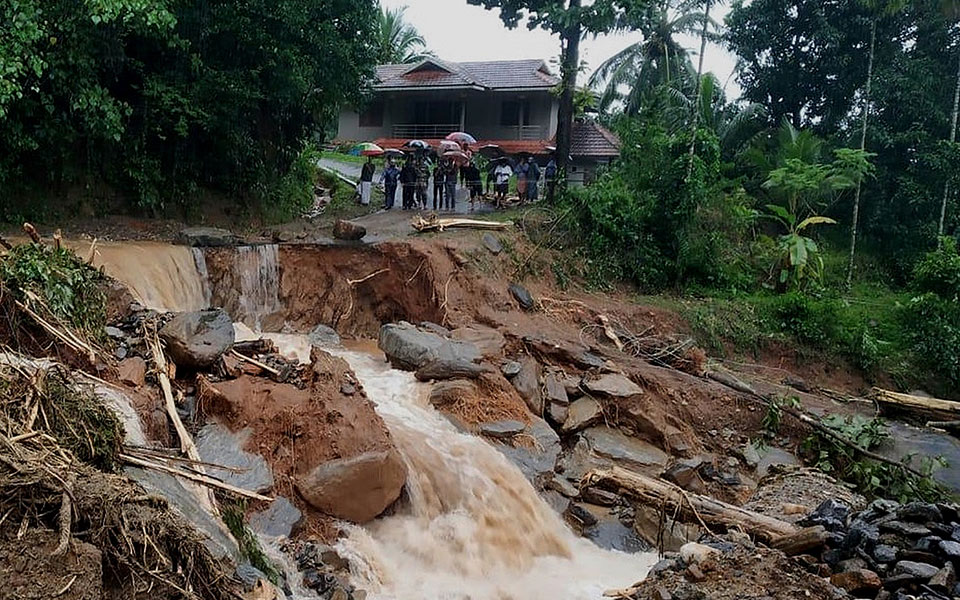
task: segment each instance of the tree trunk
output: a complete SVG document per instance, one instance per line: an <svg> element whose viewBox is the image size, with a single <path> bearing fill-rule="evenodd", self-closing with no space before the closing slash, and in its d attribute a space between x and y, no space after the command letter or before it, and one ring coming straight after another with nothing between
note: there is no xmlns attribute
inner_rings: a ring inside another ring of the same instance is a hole
<svg viewBox="0 0 960 600"><path fill-rule="evenodd" d="M570 157L574 111L574 95L579 64L579 47L582 30L578 19L562 33L561 80L561 90L557 120L556 143L558 178L558 184L561 188L565 187L566 172ZM570 9L580 8L581 0L570 0L569 5Z"/></svg>
<svg viewBox="0 0 960 600"><path fill-rule="evenodd" d="M951 144L956 141L957 128L958 124L958 112L960 112L960 52L958 52L958 70L954 96L950 137ZM950 193L950 188L951 178L949 174L944 186L944 192L942 200L938 230L938 248L940 243L939 238L944 235L946 211L947 204Z"/></svg>
<svg viewBox="0 0 960 600"><path fill-rule="evenodd" d="M875 16L871 25L871 36L868 65L868 69L863 106L863 111L860 150L864 152L869 117L872 82L876 42L876 37L878 20ZM848 267L846 281L846 287L851 288L857 239L862 181L862 176L857 183L854 200L851 230L851 236Z"/></svg>
<svg viewBox="0 0 960 600"><path fill-rule="evenodd" d="M706 0L704 13L697 78L695 101L693 108L693 116L691 130L691 137L688 160L687 170L685 180L688 183L692 174L693 162L695 155L695 147L700 115L701 111L700 108L702 93L702 77L705 51L706 49L708 28L709 24L709 16L712 0Z"/></svg>

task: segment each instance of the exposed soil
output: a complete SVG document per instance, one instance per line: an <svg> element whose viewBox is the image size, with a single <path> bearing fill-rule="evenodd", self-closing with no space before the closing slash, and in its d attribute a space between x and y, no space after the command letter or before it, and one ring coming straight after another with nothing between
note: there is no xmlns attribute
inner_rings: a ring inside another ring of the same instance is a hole
<svg viewBox="0 0 960 600"><path fill-rule="evenodd" d="M279 383L259 377L242 375L236 379L213 383L203 377L198 377L198 398L202 412L234 430L249 428L252 432L246 449L264 457L274 472L274 494L290 499L307 516L299 535L316 535L329 542L338 536L334 520L311 507L296 491L296 480L317 465L329 460L356 456L365 452L393 449L393 445L389 432L344 360L315 348L311 352L312 365L305 370L300 384ZM350 386L356 389L351 395L343 392Z"/></svg>
<svg viewBox="0 0 960 600"><path fill-rule="evenodd" d="M631 597L640 600L744 600L748 599L781 600L795 600L803 598L813 600L832 600L838 597L838 591L825 580L806 572L797 563L778 552L760 549L750 550L739 548L734 552L715 555L691 569L681 572L670 571L652 576L642 583Z"/></svg>
<svg viewBox="0 0 960 600"><path fill-rule="evenodd" d="M6 529L0 531L0 600L47 600L54 597L64 600L103 600L102 578L101 552L93 545L73 540L63 556L52 556L58 545L58 534L52 530L32 528L27 530L24 536L19 540L14 531Z"/></svg>

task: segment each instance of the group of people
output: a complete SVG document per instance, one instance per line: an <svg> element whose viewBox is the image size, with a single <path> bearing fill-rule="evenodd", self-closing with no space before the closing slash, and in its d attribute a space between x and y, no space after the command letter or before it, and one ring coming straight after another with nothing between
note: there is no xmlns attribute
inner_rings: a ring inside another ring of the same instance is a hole
<svg viewBox="0 0 960 600"><path fill-rule="evenodd" d="M485 194L494 196L497 208L502 207L508 193L510 180L515 175L517 179L517 192L521 203L537 201L541 177L545 182L547 198L552 200L556 176L556 163L553 157L542 171L533 156L529 156L514 168L506 158L490 161L486 174L486 189L481 178L481 171L473 160L461 165L450 159L442 159L432 167L433 185L432 210L453 212L456 208L457 187L459 182L468 190L470 211L474 210L476 202ZM402 167L398 166L392 158L388 159L378 182L384 186L385 198L384 210L394 208L398 187L401 191L402 210L422 210L427 208L428 188L431 172L431 166L424 155L406 156ZM360 202L364 205L369 205L376 168L370 157L361 169L360 188Z"/></svg>

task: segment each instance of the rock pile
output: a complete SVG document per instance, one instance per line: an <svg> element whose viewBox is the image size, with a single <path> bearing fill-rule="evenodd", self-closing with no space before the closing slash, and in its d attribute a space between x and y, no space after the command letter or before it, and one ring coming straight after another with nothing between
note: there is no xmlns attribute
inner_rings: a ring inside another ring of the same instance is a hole
<svg viewBox="0 0 960 600"><path fill-rule="evenodd" d="M940 600L960 596L960 587L957 583L956 571L960 564L960 505L914 502L906 504L885 500L875 500L865 510L853 513L847 505L828 499L798 524L809 527L822 526L828 534L826 543L818 555L805 555L798 557L809 570L828 577L833 584L859 598L875 598L879 600Z"/></svg>

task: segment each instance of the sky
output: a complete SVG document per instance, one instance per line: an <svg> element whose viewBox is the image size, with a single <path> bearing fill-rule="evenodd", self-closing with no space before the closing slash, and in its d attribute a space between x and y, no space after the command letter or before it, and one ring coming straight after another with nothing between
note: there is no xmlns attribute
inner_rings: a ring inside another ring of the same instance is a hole
<svg viewBox="0 0 960 600"><path fill-rule="evenodd" d="M504 27L497 12L467 4L466 0L381 0L382 6L390 8L407 7L406 20L415 26L426 40L427 47L442 59L458 62L476 60L499 60L529 58L540 58L549 61L558 57L560 49L559 38L541 29L529 30L523 25L512 31ZM606 59L643 38L638 33L586 37L581 46L581 60L586 62L588 70L582 82ZM735 56L721 47L709 44L705 53L704 70L713 72L725 87L729 99L739 98L740 90L732 76L736 60ZM680 36L679 41L692 50L694 55L699 51L699 40L693 36ZM712 10L711 15L720 23L729 10L728 6L720 5ZM551 63L551 68L556 72L557 66Z"/></svg>

